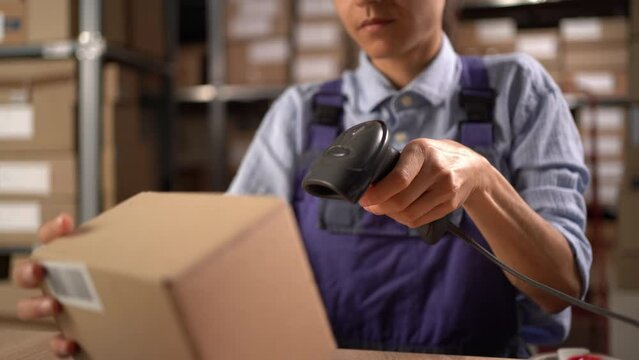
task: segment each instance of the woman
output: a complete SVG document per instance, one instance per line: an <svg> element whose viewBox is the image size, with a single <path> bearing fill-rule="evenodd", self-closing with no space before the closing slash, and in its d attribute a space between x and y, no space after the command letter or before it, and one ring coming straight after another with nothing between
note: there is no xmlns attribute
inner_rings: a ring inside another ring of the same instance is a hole
<svg viewBox="0 0 639 360"><path fill-rule="evenodd" d="M448 235L433 247L424 244L408 230L448 215L473 234L507 264L541 282L575 296L584 295L592 253L584 234L585 208L582 194L588 182L581 144L567 106L558 88L537 62L521 54L462 60L456 55L441 27L446 0L334 0L335 7L346 30L362 49L359 68L333 83L296 86L284 93L267 114L230 189L231 194L274 194L288 198L295 208L300 228L338 344L342 347L502 356L527 356L521 324L533 316L550 321L566 304L500 271L458 240ZM299 180L310 160L340 130L373 118L385 121L393 134L394 146L403 150L401 158L391 173L366 192L359 205L368 212L310 198L299 189ZM24 319L50 315L61 309L53 299L43 298L21 301L18 312ZM43 226L40 236L45 243L72 230L70 219L63 216ZM42 268L32 263L16 270L15 279L25 287L37 286L44 276ZM59 337L51 342L58 356L73 352L76 344ZM559 337L566 335L567 323L561 325Z"/></svg>

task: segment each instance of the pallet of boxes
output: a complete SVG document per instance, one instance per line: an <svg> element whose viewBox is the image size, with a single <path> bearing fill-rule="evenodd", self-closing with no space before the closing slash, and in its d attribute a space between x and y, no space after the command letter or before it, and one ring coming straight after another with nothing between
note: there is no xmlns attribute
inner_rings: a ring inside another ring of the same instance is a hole
<svg viewBox="0 0 639 360"><path fill-rule="evenodd" d="M77 65L74 59L55 60L49 59L0 59L0 323L26 326L15 317L15 307L17 299L40 294L37 290L29 291L18 289L9 282L11 268L28 256L31 249L37 242L37 231L42 223L63 212L76 216L78 200L78 172ZM117 64L106 64L104 68L103 104L102 149L103 190L101 194L105 207L110 207L142 190L156 190L158 186L157 132L153 114L140 106L141 87L155 85L133 71ZM77 38L77 1L65 0L2 0L0 6L4 29L0 33L0 46L13 45L37 44ZM159 55L163 50L157 47L162 42L149 38L140 38L150 30L138 31L129 28L135 18L146 17L153 23L153 9L144 9L149 1L105 1L103 20L106 41L133 48L153 56Z"/></svg>

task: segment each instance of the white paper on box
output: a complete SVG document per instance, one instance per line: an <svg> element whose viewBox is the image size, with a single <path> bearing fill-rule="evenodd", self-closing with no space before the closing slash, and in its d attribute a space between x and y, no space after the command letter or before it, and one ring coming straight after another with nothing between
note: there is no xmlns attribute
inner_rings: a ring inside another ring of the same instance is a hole
<svg viewBox="0 0 639 360"><path fill-rule="evenodd" d="M594 111L588 108L585 108L580 111L578 119L580 128L587 131L591 129L593 124L597 124L597 129L604 130L608 130L623 131L626 117L626 110L622 107L599 107Z"/></svg>
<svg viewBox="0 0 639 360"><path fill-rule="evenodd" d="M599 135L597 141L597 151L598 155L603 156L621 156L623 153L623 139L621 136L607 135ZM583 141L584 150L586 154L592 154L592 142L590 138L584 138Z"/></svg>
<svg viewBox="0 0 639 360"><path fill-rule="evenodd" d="M4 12L0 12L0 41L3 41L5 36L5 17Z"/></svg>
<svg viewBox="0 0 639 360"><path fill-rule="evenodd" d="M338 76L340 71L340 65L338 60L333 56L315 56L307 58L300 58L296 59L294 69L294 74L296 81L301 82L323 80L332 78Z"/></svg>
<svg viewBox="0 0 639 360"><path fill-rule="evenodd" d="M560 21L560 32L563 39L570 41L598 41L602 39L603 34L602 23L598 18L567 18Z"/></svg>
<svg viewBox="0 0 639 360"><path fill-rule="evenodd" d="M229 38L236 39L250 39L270 34L272 32L273 26L272 19L268 18L254 17L238 17L230 21L228 31Z"/></svg>
<svg viewBox="0 0 639 360"><path fill-rule="evenodd" d="M558 50L558 41L557 37L551 34L527 34L525 35L519 35L517 38L516 48L518 52L526 53L540 60L551 60L557 58Z"/></svg>
<svg viewBox="0 0 639 360"><path fill-rule="evenodd" d="M21 162L0 162L0 194L18 194L41 195L46 195L50 193L51 189L51 171L50 164L46 162L38 162L25 161Z"/></svg>
<svg viewBox="0 0 639 360"><path fill-rule="evenodd" d="M279 12L288 10L280 8L281 1L277 0L242 0L236 2L238 7L238 12L237 16L241 17L245 17L261 18L268 17L272 18Z"/></svg>
<svg viewBox="0 0 639 360"><path fill-rule="evenodd" d="M605 179L609 182L613 182L620 183L623 177L624 169L624 164L620 161L605 161L597 164L597 176Z"/></svg>
<svg viewBox="0 0 639 360"><path fill-rule="evenodd" d="M34 127L34 114L33 107L28 104L0 104L0 141L5 140L29 140L33 139L35 131Z"/></svg>
<svg viewBox="0 0 639 360"><path fill-rule="evenodd" d="M302 0L298 6L300 16L308 18L313 17L335 17L335 11L331 0Z"/></svg>
<svg viewBox="0 0 639 360"><path fill-rule="evenodd" d="M297 26L296 37L296 42L298 49L302 50L309 49L333 49L341 40L341 27L337 22L306 23L302 22Z"/></svg>
<svg viewBox="0 0 639 360"><path fill-rule="evenodd" d="M288 41L284 38L270 39L272 40L257 41L252 43L248 46L247 55L248 61L251 63L260 65L279 64L284 63L289 58L289 46Z"/></svg>
<svg viewBox="0 0 639 360"><path fill-rule="evenodd" d="M47 285L53 296L65 306L72 306L88 310L99 312L103 312L103 307L100 298L87 268L85 264L73 262L43 261L43 264L47 271L46 281Z"/></svg>
<svg viewBox="0 0 639 360"><path fill-rule="evenodd" d="M42 222L41 213L41 207L38 202L32 201L34 202L0 202L0 233L7 233L16 234L20 233L29 234L35 234L38 230Z"/></svg>
<svg viewBox="0 0 639 360"><path fill-rule="evenodd" d="M604 71L594 71L592 72L578 72L574 74L574 83L578 89L593 93L599 95L610 95L615 93L616 87L616 78L614 72Z"/></svg>
<svg viewBox="0 0 639 360"><path fill-rule="evenodd" d="M476 24L476 30L479 41L483 43L497 43L514 42L517 34L517 29L515 21L509 18L500 18L496 19L477 20Z"/></svg>

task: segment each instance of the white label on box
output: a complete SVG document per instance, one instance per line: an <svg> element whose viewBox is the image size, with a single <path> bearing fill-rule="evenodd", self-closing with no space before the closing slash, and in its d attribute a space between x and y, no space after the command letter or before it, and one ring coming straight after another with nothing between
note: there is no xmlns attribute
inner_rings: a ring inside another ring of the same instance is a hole
<svg viewBox="0 0 639 360"><path fill-rule="evenodd" d="M603 33L601 21L596 18L569 18L565 19L562 19L560 23L560 32L563 39L570 41L597 41L602 39L602 33Z"/></svg>
<svg viewBox="0 0 639 360"><path fill-rule="evenodd" d="M598 72L579 72L574 74L574 83L578 89L593 93L599 95L610 95L615 93L616 85L616 78L613 72L600 71Z"/></svg>
<svg viewBox="0 0 639 360"><path fill-rule="evenodd" d="M509 18L501 18L499 19L494 19L478 20L476 23L476 30L479 41L483 43L495 43L514 42L517 34L517 29L515 21Z"/></svg>
<svg viewBox="0 0 639 360"><path fill-rule="evenodd" d="M248 62L259 65L278 64L286 62L289 56L289 46L288 42L284 37L275 39L253 42L248 48L248 55L247 53Z"/></svg>
<svg viewBox="0 0 639 360"><path fill-rule="evenodd" d="M597 152L599 156L621 156L623 153L623 139L621 136L607 135L608 136L599 135L597 142ZM584 150L586 154L592 154L592 142L590 138L584 138L583 141Z"/></svg>
<svg viewBox="0 0 639 360"><path fill-rule="evenodd" d="M526 53L540 60L551 60L557 58L558 48L558 40L556 36L549 34L530 34L526 35L518 35L516 46L517 51Z"/></svg>
<svg viewBox="0 0 639 360"><path fill-rule="evenodd" d="M597 163L597 176L611 182L613 181L619 183L623 177L624 170L624 166L622 162L616 162L609 161L605 162Z"/></svg>
<svg viewBox="0 0 639 360"><path fill-rule="evenodd" d="M5 140L29 140L33 138L35 130L34 129L34 114L33 107L28 104L2 104L0 107L0 141Z"/></svg>
<svg viewBox="0 0 639 360"><path fill-rule="evenodd" d="M4 12L0 12L0 41L3 41L5 36L5 17Z"/></svg>
<svg viewBox="0 0 639 360"><path fill-rule="evenodd" d="M597 124L597 129L604 130L609 130L622 131L624 127L626 112L623 107L599 107L593 112L590 108L585 108L580 111L578 118L579 127L583 130L588 131L592 128L593 123Z"/></svg>
<svg viewBox="0 0 639 360"><path fill-rule="evenodd" d="M341 37L341 26L335 22L313 23L306 23L302 22L297 26L296 37L296 43L299 49L333 49L340 43Z"/></svg>
<svg viewBox="0 0 639 360"><path fill-rule="evenodd" d="M302 0L299 5L299 14L303 17L309 18L310 17L335 17L335 12L332 0Z"/></svg>
<svg viewBox="0 0 639 360"><path fill-rule="evenodd" d="M46 162L26 162L0 162L0 194L22 194L45 195L49 194L51 190L51 171L50 164Z"/></svg>
<svg viewBox="0 0 639 360"><path fill-rule="evenodd" d="M237 2L238 10L237 17L246 17L261 18L267 17L271 18L275 16L278 12L283 12L288 9L281 9L280 6L282 2L278 0L242 0Z"/></svg>
<svg viewBox="0 0 639 360"><path fill-rule="evenodd" d="M340 71L340 65L338 60L333 56L315 56L310 58L300 58L296 60L294 70L295 78L297 82L303 82L324 80L338 76Z"/></svg>
<svg viewBox="0 0 639 360"><path fill-rule="evenodd" d="M46 269L46 283L53 296L65 306L72 306L88 310L99 312L103 311L102 303L86 266L82 263L61 262L53 261L44 261L43 264Z"/></svg>
<svg viewBox="0 0 639 360"><path fill-rule="evenodd" d="M270 18L250 17L239 17L229 22L228 37L234 39L249 39L270 34L272 31L272 22Z"/></svg>
<svg viewBox="0 0 639 360"><path fill-rule="evenodd" d="M41 224L41 207L39 203L35 202L0 202L0 233L14 233L35 234L38 230Z"/></svg>

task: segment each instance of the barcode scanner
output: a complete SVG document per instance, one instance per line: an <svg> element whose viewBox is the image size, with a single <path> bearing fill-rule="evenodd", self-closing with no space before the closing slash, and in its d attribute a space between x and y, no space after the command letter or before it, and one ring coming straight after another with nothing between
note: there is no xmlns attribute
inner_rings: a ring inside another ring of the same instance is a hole
<svg viewBox="0 0 639 360"><path fill-rule="evenodd" d="M384 122L377 120L365 122L352 127L343 132L319 157L312 166L302 182L303 189L311 195L324 198L346 200L356 204L372 183L376 183L385 177L395 166L400 156L400 152L392 147L389 142L389 131ZM448 219L444 218L422 226L416 229L425 242L432 245L436 243L448 229Z"/></svg>
<svg viewBox="0 0 639 360"><path fill-rule="evenodd" d="M383 178L393 169L401 154L389 144L389 132L384 122L375 120L363 123L350 128L341 134L319 157L312 165L302 182L302 187L311 195L324 198L346 200L356 204L369 187ZM530 278L506 265L493 254L445 217L432 223L421 226L417 230L426 243L433 245L448 231L467 243L485 257L503 270L525 282L562 300L591 312L627 323L639 328L639 320L585 302Z"/></svg>

